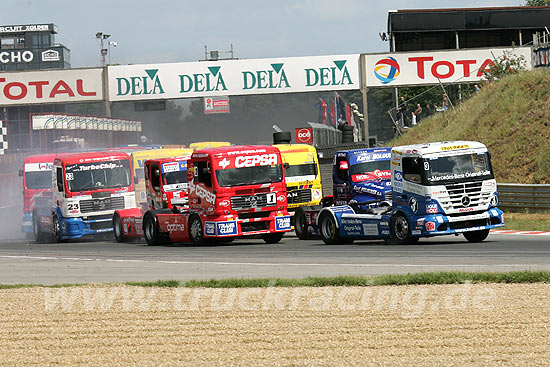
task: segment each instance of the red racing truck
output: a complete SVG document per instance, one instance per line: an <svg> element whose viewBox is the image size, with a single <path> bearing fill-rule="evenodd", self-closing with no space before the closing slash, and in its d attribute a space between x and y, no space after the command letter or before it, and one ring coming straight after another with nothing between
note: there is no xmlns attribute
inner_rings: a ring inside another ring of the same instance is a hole
<svg viewBox="0 0 550 367"><path fill-rule="evenodd" d="M168 209L176 212L180 209L188 207L187 161L190 159L190 155L171 158L151 159L144 161L144 168L146 203L148 210L155 210ZM140 208L132 208L126 209L116 210L113 216L113 230L115 235L115 239L119 242L143 237L143 231L142 227L144 210Z"/></svg>
<svg viewBox="0 0 550 367"><path fill-rule="evenodd" d="M143 228L146 241L150 245L155 245L172 242L201 244L206 242L227 241L243 236L260 235L266 243L278 243L285 233L291 230L290 216L287 210L287 199L283 164L280 152L276 147L247 145L212 148L195 151L188 162L188 187L189 207L184 209L147 210L143 218Z"/></svg>
<svg viewBox="0 0 550 367"><path fill-rule="evenodd" d="M24 161L23 167L19 172L19 176L23 177L23 211L22 230L30 240L33 233L33 224L32 215L37 207L44 207L49 209L52 204L52 167L56 154L41 154L27 157Z"/></svg>

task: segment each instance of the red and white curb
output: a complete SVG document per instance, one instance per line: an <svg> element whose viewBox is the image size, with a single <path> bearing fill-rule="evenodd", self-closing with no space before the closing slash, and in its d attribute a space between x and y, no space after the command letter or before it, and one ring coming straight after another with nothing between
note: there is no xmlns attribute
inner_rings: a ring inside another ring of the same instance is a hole
<svg viewBox="0 0 550 367"><path fill-rule="evenodd" d="M504 234L525 235L550 235L550 232L546 231L525 231L507 230L503 230L497 229L495 230L491 230L491 234Z"/></svg>

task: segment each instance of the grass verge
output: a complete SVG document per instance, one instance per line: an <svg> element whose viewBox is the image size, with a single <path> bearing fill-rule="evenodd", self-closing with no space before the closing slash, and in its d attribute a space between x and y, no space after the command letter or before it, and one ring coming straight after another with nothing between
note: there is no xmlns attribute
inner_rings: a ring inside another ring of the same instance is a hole
<svg viewBox="0 0 550 367"><path fill-rule="evenodd" d="M550 231L550 213L523 213L505 212L504 216L505 220L505 225L503 229L523 231Z"/></svg>
<svg viewBox="0 0 550 367"><path fill-rule="evenodd" d="M288 287L314 287L337 286L374 286L397 285L421 285L444 284L485 283L550 283L550 271L519 271L498 273L492 272L430 272L401 275L359 276L313 277L298 279L274 278L239 278L183 281L173 280L163 280L143 282L126 282L125 285L147 287L183 287L194 288L198 287L211 288ZM87 284L62 284L49 286L29 284L20 284L10 285L0 284L0 289L8 289L38 287L55 288L77 286L84 286Z"/></svg>

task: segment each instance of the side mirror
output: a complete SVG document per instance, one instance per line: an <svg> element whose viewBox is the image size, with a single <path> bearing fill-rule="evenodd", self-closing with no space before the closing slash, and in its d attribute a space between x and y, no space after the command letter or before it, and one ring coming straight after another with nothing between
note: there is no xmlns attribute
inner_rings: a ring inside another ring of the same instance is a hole
<svg viewBox="0 0 550 367"><path fill-rule="evenodd" d="M23 169L21 169L18 171L19 177L21 177L25 174L24 173Z"/></svg>
<svg viewBox="0 0 550 367"><path fill-rule="evenodd" d="M288 169L290 167L289 163L286 163L286 161L283 165L285 169Z"/></svg>

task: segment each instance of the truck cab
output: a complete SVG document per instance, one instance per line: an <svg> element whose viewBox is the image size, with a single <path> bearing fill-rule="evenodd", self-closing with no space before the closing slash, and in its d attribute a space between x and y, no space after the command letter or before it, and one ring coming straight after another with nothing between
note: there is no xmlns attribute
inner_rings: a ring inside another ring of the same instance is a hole
<svg viewBox="0 0 550 367"><path fill-rule="evenodd" d="M287 199L282 158L279 150L275 147L249 145L212 148L195 151L188 162L188 188L189 208L177 211L150 210L144 215L143 226L147 243L151 245L170 242L191 242L197 244L212 241L229 241L237 237L255 235L261 236L266 243L277 243L290 228L290 217L287 210Z"/></svg>
<svg viewBox="0 0 550 367"><path fill-rule="evenodd" d="M52 170L53 162L55 158L56 154L41 154L27 157L24 161L23 167L19 172L23 182L23 209L22 232L26 233L30 239L33 233L33 212L38 208L51 208L52 204Z"/></svg>
<svg viewBox="0 0 550 367"><path fill-rule="evenodd" d="M350 202L352 199L359 202L363 202L373 200L380 200L380 205L391 205L391 173L390 164L391 148L367 148L365 149L359 149L340 151L335 153L333 168L333 193L335 205L344 205Z"/></svg>
<svg viewBox="0 0 550 367"><path fill-rule="evenodd" d="M82 153L61 154L57 155L53 163L52 172L53 204L50 213L39 213L40 219L37 223L37 240L43 240L48 234L52 235L58 242L83 236L112 232L112 217L114 210L135 207L134 183L130 158L125 152L89 152Z"/></svg>
<svg viewBox="0 0 550 367"><path fill-rule="evenodd" d="M486 239L491 229L504 226L503 212L497 207L498 201L497 185L492 170L489 152L483 143L468 141L452 141L394 147L391 154L392 207L369 207L360 202L351 203L347 205L324 208L316 220L325 243L351 242L356 239L382 239L393 244L414 244L422 237L463 234L469 242L479 242Z"/></svg>

